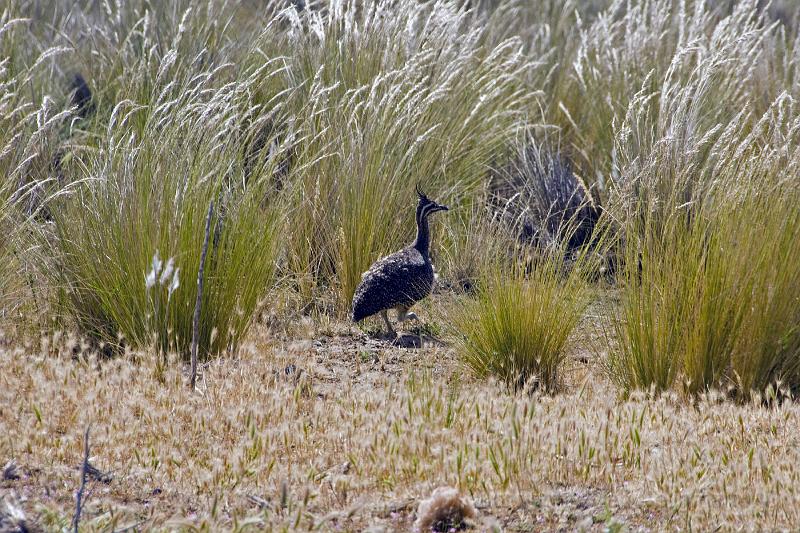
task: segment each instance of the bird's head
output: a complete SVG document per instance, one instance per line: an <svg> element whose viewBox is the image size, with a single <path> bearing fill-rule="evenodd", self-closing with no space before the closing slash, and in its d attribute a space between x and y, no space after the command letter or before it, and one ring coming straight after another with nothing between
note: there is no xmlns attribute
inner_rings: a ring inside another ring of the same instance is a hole
<svg viewBox="0 0 800 533"><path fill-rule="evenodd" d="M416 191L419 199L417 210L418 217L426 217L435 212L440 211L447 211L450 209L446 206L438 203L428 198L424 192L423 192L418 184L416 187Z"/></svg>

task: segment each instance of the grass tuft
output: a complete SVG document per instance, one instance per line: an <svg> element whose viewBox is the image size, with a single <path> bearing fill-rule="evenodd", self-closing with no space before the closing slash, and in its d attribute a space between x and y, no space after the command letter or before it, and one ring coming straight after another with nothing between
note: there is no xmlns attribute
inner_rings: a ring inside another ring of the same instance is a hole
<svg viewBox="0 0 800 533"><path fill-rule="evenodd" d="M460 348L464 363L479 377L495 376L512 389L519 390L525 387L540 388L550 392L558 390L561 369L567 355L567 342L591 299L583 268L585 259L565 273L564 268L565 250L551 249L540 253L528 263L496 264L486 268L474 296L464 296L455 314L454 321L462 339Z"/></svg>

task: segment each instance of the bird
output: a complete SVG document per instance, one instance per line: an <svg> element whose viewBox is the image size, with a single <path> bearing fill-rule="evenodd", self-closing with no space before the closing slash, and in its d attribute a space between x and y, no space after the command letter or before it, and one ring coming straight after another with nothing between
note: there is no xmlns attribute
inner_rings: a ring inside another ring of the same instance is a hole
<svg viewBox="0 0 800 533"><path fill-rule="evenodd" d="M393 308L397 313L397 321L401 322L411 319L418 320L417 315L408 310L417 302L426 297L431 293L435 278L434 269L430 259L430 234L428 216L439 211L449 211L448 207L429 199L417 184L418 204L416 208L416 237L413 243L397 252L378 260L363 275L352 300L352 321L357 323L366 318L380 313L385 323L389 338L396 338L397 334L389 321L388 310Z"/></svg>
<svg viewBox="0 0 800 533"><path fill-rule="evenodd" d="M92 92L83 76L79 73L75 73L72 78L70 85L72 91L71 98L71 103L76 109L77 114L82 118L86 118L91 113L95 110Z"/></svg>

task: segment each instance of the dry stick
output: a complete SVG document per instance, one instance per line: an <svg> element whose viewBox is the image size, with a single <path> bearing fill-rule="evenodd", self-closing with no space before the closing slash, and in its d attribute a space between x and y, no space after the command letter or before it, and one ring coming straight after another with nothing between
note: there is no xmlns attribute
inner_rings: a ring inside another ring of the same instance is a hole
<svg viewBox="0 0 800 533"><path fill-rule="evenodd" d="M87 426L84 438L84 458L81 467L81 480L79 489L76 495L76 509L73 521L73 529L74 533L78 533L78 529L83 502L83 495L85 487L88 467L89 453L89 436L90 426Z"/></svg>
<svg viewBox="0 0 800 533"><path fill-rule="evenodd" d="M199 339L199 323L202 297L204 266L208 248L211 218L212 217L214 204L212 200L209 207L206 219L205 234L198 273L197 284L197 295L193 319L193 330L191 352L191 389L195 390L197 363L197 355Z"/></svg>

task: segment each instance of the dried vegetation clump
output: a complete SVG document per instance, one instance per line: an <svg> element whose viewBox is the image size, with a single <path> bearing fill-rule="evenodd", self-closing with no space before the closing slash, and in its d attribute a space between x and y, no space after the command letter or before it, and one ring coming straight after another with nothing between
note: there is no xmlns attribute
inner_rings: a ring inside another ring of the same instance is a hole
<svg viewBox="0 0 800 533"><path fill-rule="evenodd" d="M599 215L588 189L575 174L564 154L560 154L557 149L549 147L529 138L522 142L513 160L504 167L493 170L489 182L490 204L495 214L520 242L543 248L565 241L571 251L590 243Z"/></svg>
<svg viewBox="0 0 800 533"><path fill-rule="evenodd" d="M430 532L445 533L451 531L459 531L471 526L471 521L477 517L477 513L471 502L460 494L458 490L452 487L437 487L430 496L420 502L417 511L417 519L414 524L416 530L422 532Z"/></svg>

